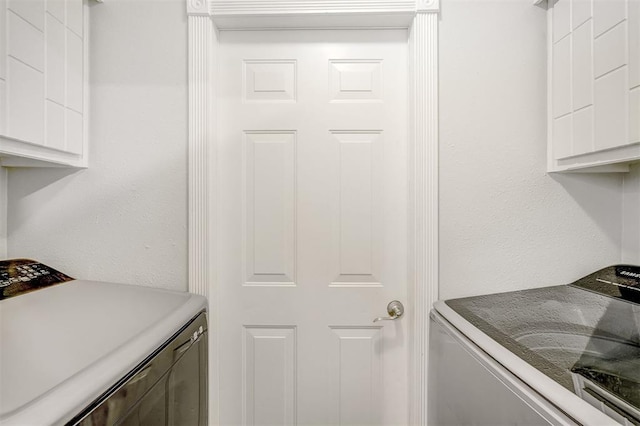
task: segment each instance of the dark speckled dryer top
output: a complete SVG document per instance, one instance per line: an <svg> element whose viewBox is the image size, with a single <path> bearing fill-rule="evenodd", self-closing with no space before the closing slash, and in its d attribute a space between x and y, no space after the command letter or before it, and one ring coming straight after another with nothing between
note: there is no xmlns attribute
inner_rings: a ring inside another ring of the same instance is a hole
<svg viewBox="0 0 640 426"><path fill-rule="evenodd" d="M30 259L12 259L10 260L0 260L0 300L9 298L54 285L67 282L74 279L50 267Z"/></svg>
<svg viewBox="0 0 640 426"><path fill-rule="evenodd" d="M606 268L577 281L573 284L450 300L444 302L472 324L506 348L554 380L574 392L574 387L571 372L581 375L640 411L640 307L637 287L640 282L640 268L627 265L619 265Z"/></svg>

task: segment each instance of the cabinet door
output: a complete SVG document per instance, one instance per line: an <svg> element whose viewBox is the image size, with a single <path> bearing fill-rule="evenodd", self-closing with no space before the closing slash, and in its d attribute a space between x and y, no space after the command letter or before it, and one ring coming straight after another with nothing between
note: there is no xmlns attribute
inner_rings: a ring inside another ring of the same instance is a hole
<svg viewBox="0 0 640 426"><path fill-rule="evenodd" d="M86 76L86 39L87 5L81 0L0 0L0 65L0 156L3 165L15 165L7 162L22 157L59 164L84 165L86 114L85 96Z"/></svg>
<svg viewBox="0 0 640 426"><path fill-rule="evenodd" d="M628 28L629 76L629 86L630 90L629 99L629 140L632 142L640 142L640 0L629 0L628 7Z"/></svg>
<svg viewBox="0 0 640 426"><path fill-rule="evenodd" d="M640 0L557 0L550 3L548 48L551 64L549 80L551 97L549 115L550 137L549 146L550 170L555 171L631 162L640 158Z"/></svg>

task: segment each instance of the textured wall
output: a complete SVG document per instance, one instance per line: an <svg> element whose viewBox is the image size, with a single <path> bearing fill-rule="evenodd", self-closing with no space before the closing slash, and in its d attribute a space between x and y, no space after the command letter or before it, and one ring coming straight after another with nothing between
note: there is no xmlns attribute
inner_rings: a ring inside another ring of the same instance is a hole
<svg viewBox="0 0 640 426"><path fill-rule="evenodd" d="M91 2L91 49L90 169L80 171L46 169L9 171L9 252L12 257L22 256L36 258L78 278L114 281L177 289L187 289L187 105L186 14L183 0L144 1L140 0L112 0L100 4Z"/></svg>
<svg viewBox="0 0 640 426"><path fill-rule="evenodd" d="M566 283L603 266L619 262L621 239L621 176L605 175L546 175L546 18L544 10L519 0L484 1L470 0L447 0L442 3L440 43L440 180L440 254L441 258L440 297L446 298Z"/></svg>
<svg viewBox="0 0 640 426"><path fill-rule="evenodd" d="M623 193L623 226L622 249L622 261L628 263L640 265L640 163L633 166L630 173L624 176Z"/></svg>
<svg viewBox="0 0 640 426"><path fill-rule="evenodd" d="M441 298L446 298L568 282L596 268L620 261L620 248L623 244L621 216L611 213L622 206L622 176L603 175L550 175L545 174L546 116L545 12L520 0L473 1L449 0L442 2L441 27ZM187 145L186 20L183 1L112 0L91 6L91 167L85 171L51 170L10 170L9 175L9 249L11 256L35 257L78 277L136 283L179 289L186 289L186 149ZM638 191L638 166L626 181L626 206ZM635 241L632 233L624 232L624 247ZM627 232L635 217L629 213L624 221Z"/></svg>

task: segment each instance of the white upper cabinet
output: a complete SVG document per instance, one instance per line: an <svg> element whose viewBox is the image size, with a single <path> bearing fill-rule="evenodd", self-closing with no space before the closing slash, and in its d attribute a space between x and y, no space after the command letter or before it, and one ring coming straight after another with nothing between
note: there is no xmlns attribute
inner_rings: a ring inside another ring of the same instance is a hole
<svg viewBox="0 0 640 426"><path fill-rule="evenodd" d="M550 75L548 79L550 99L549 104L549 171L593 170L598 171L625 171L631 162L640 160L640 0L550 0L548 14Z"/></svg>
<svg viewBox="0 0 640 426"><path fill-rule="evenodd" d="M88 9L83 0L0 0L0 86L0 166L50 166L54 165L87 167L87 81Z"/></svg>

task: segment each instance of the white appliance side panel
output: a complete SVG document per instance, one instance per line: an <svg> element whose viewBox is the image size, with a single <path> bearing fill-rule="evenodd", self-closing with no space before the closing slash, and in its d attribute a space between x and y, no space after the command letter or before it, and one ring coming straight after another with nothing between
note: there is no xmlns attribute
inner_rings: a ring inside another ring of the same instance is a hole
<svg viewBox="0 0 640 426"><path fill-rule="evenodd" d="M438 323L430 317L429 368L429 387L436 391L429 392L428 413L430 425L501 424L528 424L532 425L553 424L575 424L568 419L565 423L554 422L531 406L515 393L492 372L475 358Z"/></svg>
<svg viewBox="0 0 640 426"><path fill-rule="evenodd" d="M552 420L552 424L598 424L611 424L611 418L544 374L475 327L447 305L444 301L436 301L430 316L460 345L475 359L479 366L483 366L515 393L533 407L541 414ZM459 383L461 377L475 377L456 373ZM437 346L439 342L430 342L430 350ZM440 366L430 364L429 369L444 368ZM429 359L437 358L437 352ZM459 366L462 371L466 366ZM436 382L428 385L437 386Z"/></svg>

